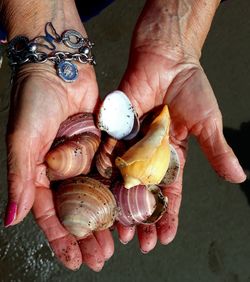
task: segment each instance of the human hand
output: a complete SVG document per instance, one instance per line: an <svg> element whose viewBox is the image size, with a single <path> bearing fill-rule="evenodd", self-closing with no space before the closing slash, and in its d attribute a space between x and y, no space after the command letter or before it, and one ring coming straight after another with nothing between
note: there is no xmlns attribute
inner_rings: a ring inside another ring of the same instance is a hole
<svg viewBox="0 0 250 282"><path fill-rule="evenodd" d="M119 88L126 93L140 116L160 105L166 103L169 107L171 119L170 140L180 157L180 173L176 182L164 188L163 192L169 199L167 211L156 224L148 225L138 225L137 230L141 252L146 253L154 248L158 240L163 244L168 244L173 240L176 234L178 223L178 215L181 201L182 179L187 150L188 135L192 134L196 137L203 151L216 172L228 181L238 183L245 181L245 175L236 157L224 138L221 113L212 89L208 80L199 62L200 51L209 23L204 24L204 31L197 31L198 21L196 16L195 34L189 27L194 20L188 14L189 9L180 1L169 1L169 6L163 1L148 1L148 2L137 24L131 48L129 64ZM127 227L117 224L117 228L121 242L127 243L134 237L135 227ZM216 7L215 1L209 12ZM205 12L199 7L203 18ZM194 42L189 39L194 40L197 33L199 37ZM196 1L189 0L189 4Z"/></svg>
<svg viewBox="0 0 250 282"><path fill-rule="evenodd" d="M44 232L55 254L66 267L74 270L80 267L82 263L97 271L101 269L105 261L113 254L114 246L112 237L109 230L97 232L85 239L78 240L61 225L56 215L53 200L52 192L49 187L50 183L47 178L44 158L54 139L61 123L71 115L81 112L93 112L98 101L98 89L93 67L89 65L78 65L79 77L74 83L65 83L57 76L53 65L49 63L43 64L27 64L21 67L17 74L13 85L11 106L7 140L8 152L8 170L9 198L5 221L5 226L10 226L18 223L23 220L32 207L35 220ZM80 21L73 1L64 1L64 7L61 7L62 3L58 3L60 9L56 10L51 6L51 1L33 2L28 1L28 7L26 1L21 7L18 1L5 2L6 14L9 15L9 9L13 12L17 7L18 13L12 13L13 17L21 16L29 12L31 6L39 11L30 13L26 24L16 26L16 22L24 19L16 18L6 26L10 38L22 34L32 38L43 33L44 26L48 18L53 17L55 27L59 33L73 27L86 37L86 33ZM37 14L39 21L33 21L32 14Z"/></svg>

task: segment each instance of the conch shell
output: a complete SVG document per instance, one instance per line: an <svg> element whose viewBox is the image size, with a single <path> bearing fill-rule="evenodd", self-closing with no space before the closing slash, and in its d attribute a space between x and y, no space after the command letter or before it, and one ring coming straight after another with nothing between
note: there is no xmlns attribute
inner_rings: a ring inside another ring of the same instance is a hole
<svg viewBox="0 0 250 282"><path fill-rule="evenodd" d="M126 188L130 188L134 186L142 184L142 185L159 184L166 173L169 165L170 159L169 131L170 119L168 107L165 105L160 113L153 121L143 139L142 139L133 146L121 157L117 157L115 161L118 168L119 168L124 180L124 184Z"/></svg>
<svg viewBox="0 0 250 282"><path fill-rule="evenodd" d="M86 174L90 171L92 160L99 146L101 133L99 129L95 126L92 114L88 113L76 115L66 120L61 126L58 132L57 137L51 149L44 159L48 168L47 172L50 180L56 180L65 179L82 174Z"/></svg>
<svg viewBox="0 0 250 282"><path fill-rule="evenodd" d="M115 219L117 214L117 207L115 199L113 195L106 185L103 184L99 181L89 177L80 176L67 180L61 182L55 191L55 203L58 216L65 228L72 234L79 238L83 238L89 235L93 231L103 230L108 228L113 225Z"/></svg>
<svg viewBox="0 0 250 282"><path fill-rule="evenodd" d="M135 186L130 189L126 189L121 183L116 183L112 191L114 193L117 203L119 211L118 215L116 220L126 226L130 226L140 224L149 224L157 222L161 217L165 211L167 207L167 198L163 196L160 190L156 185L152 185L148 187L141 185Z"/></svg>

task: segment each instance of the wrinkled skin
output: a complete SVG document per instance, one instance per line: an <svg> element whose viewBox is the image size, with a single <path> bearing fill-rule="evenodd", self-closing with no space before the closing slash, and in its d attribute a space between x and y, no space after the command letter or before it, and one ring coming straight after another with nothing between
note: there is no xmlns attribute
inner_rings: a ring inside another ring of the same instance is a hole
<svg viewBox="0 0 250 282"><path fill-rule="evenodd" d="M82 263L97 271L101 270L106 260L111 257L114 251L114 245L112 236L109 230L98 232L83 240L77 240L64 229L56 215L51 191L45 174L44 157L51 145L61 122L71 115L82 111L93 112L97 103L98 91L93 70L88 66L84 66L81 71L79 81L73 84L64 84L53 72L49 73L29 66L20 71L14 86L13 95L18 98L13 99L12 110L13 115L10 121L8 138L10 199L18 203L17 217L13 224L20 222L28 212L34 203L33 212L37 222L45 233L55 253L65 266L71 269L78 269ZM179 155L181 163L181 171L177 181L163 190L169 201L168 210L157 224L137 226L137 231L141 252L146 253L154 248L158 240L163 244L168 244L174 239L178 225L178 215L181 201L182 179L187 149L188 134L194 134L197 138L202 149L216 172L227 180L236 183L244 181L245 175L234 154L223 137L221 115L211 87L198 61L193 58L180 59L176 60L176 53L173 57L149 52L152 48L146 46L133 50L130 59L130 63L119 88L128 95L140 116L146 113L155 107L164 103L168 104L172 121L170 133L170 138ZM120 241L126 244L134 237L136 227L127 227L117 224Z"/></svg>
<svg viewBox="0 0 250 282"><path fill-rule="evenodd" d="M113 254L114 248L113 240L109 230L98 232L83 240L78 240L67 232L59 222L55 212L52 194L45 174L44 157L51 145L61 122L71 115L83 111L93 111L97 103L98 92L93 69L88 66L81 67L80 76L77 82L70 84L65 84L57 77L52 69L29 65L19 72L13 91L12 116L9 126L8 144L9 162L9 199L18 204L17 216L13 224L20 222L32 207L36 220L45 233L55 253L65 266L71 269L77 269L83 263L98 272L103 266L105 261ZM244 181L245 175L237 159L225 140L222 131L222 119L217 103L210 85L200 65L198 57L188 56L183 50L176 52L171 49L166 49L164 43L156 42L153 47L153 41L148 39L147 44L132 46L129 64L120 87L130 98L137 112L141 116L155 107L164 103L168 104L172 121L171 126L170 138L179 155L181 163L181 171L177 181L163 190L164 194L170 199L167 211L158 223L151 225L141 225L137 227L139 241L142 252L146 253L154 248L158 240L163 244L168 244L174 239L178 224L178 215L181 201L182 179L187 150L187 140L190 133L196 136L202 149L216 172L227 180L236 183ZM117 224L117 228L120 240L124 243L128 242L134 237L135 227L127 227Z"/></svg>
<svg viewBox="0 0 250 282"><path fill-rule="evenodd" d="M157 49L147 45L132 49L129 66L120 85L120 89L128 95L140 116L146 113L155 107L164 103L168 103L171 118L170 139L178 153L180 160L180 173L176 182L164 188L163 193L168 197L169 201L167 211L164 215L156 224L148 225L141 225L137 227L138 239L142 253L147 253L154 248L158 240L163 244L168 244L173 240L176 234L178 225L178 217L181 201L183 171L187 152L187 143L189 134L193 134L197 139L204 153L216 172L228 181L235 183L239 183L245 180L245 175L237 159L232 150L228 145L223 135L222 117L215 96L207 78L197 59L187 56L182 53L165 52L164 47L158 46L157 54L152 51ZM118 223L117 225L120 241L125 244L129 242L134 236L136 227L125 227Z"/></svg>
<svg viewBox="0 0 250 282"><path fill-rule="evenodd" d="M78 269L82 263L97 271L101 269L105 261L113 254L114 246L112 237L109 230L98 232L83 240L77 240L74 236L70 235L60 223L56 215L52 195L45 172L44 157L48 151L55 137L61 123L71 115L81 112L93 112L98 101L98 89L93 68L88 65L81 65L77 82L70 84L65 83L57 77L52 66L40 65L34 66L30 64L23 67L18 74L13 87L10 119L8 127L8 170L9 192L9 201L17 203L17 215L12 225L20 222L27 214L32 207L35 219L46 235L54 252L61 262L69 269Z"/></svg>

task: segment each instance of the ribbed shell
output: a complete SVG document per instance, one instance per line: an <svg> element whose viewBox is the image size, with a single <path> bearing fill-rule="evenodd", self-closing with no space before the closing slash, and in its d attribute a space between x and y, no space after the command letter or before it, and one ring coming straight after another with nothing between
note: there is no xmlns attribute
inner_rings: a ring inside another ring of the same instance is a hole
<svg viewBox="0 0 250 282"><path fill-rule="evenodd" d="M130 226L138 224L147 224L153 223L159 220L165 211L167 207L167 198L163 196L158 186L152 185L149 187L142 185L135 186L130 189L126 189L121 183L117 183L114 187L112 191L115 196L118 205L119 213L116 220L126 226Z"/></svg>
<svg viewBox="0 0 250 282"><path fill-rule="evenodd" d="M74 136L63 143L58 145L51 151L47 155L45 160L48 166L47 174L50 180L60 180L65 179L82 174L87 174L90 170L93 158L99 146L100 142L100 138L96 135L89 132L87 132L77 136Z"/></svg>
<svg viewBox="0 0 250 282"><path fill-rule="evenodd" d="M95 124L92 113L79 113L81 114L77 114L70 117L62 123L59 129L57 134L56 139L63 137L70 137L74 135L78 135L84 132L91 132L95 134L100 137L101 137L101 133L99 129L95 126Z"/></svg>
<svg viewBox="0 0 250 282"><path fill-rule="evenodd" d="M80 176L61 182L55 193L55 200L57 213L61 222L69 232L79 238L83 238L89 235L93 231L103 230L109 228L113 223L116 217L117 212L117 208L114 196L108 188L108 187L101 183L101 182L91 178Z"/></svg>
<svg viewBox="0 0 250 282"><path fill-rule="evenodd" d="M92 113L84 113L82 114L78 114L71 117L61 124L56 138L52 148L46 156L45 159L48 169L48 176L50 180L59 180L68 178L82 174L86 174L90 171L92 160L99 146L101 133L95 125Z"/></svg>
<svg viewBox="0 0 250 282"><path fill-rule="evenodd" d="M111 178L115 178L119 175L119 171L117 167L115 165L115 159L117 155L122 154L124 153L126 149L125 144L121 141L119 141L111 137L107 137L101 144L99 149L96 155L96 166L99 173L104 177L109 179Z"/></svg>

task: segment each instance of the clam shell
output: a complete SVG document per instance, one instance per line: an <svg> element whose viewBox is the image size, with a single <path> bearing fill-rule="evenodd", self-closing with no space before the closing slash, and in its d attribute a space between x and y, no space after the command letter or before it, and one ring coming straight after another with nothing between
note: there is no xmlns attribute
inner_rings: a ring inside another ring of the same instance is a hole
<svg viewBox="0 0 250 282"><path fill-rule="evenodd" d="M46 156L45 161L48 167L47 172L48 178L51 180L60 180L65 179L82 174L86 174L91 170L92 161L100 143L100 138L96 135L89 132L86 132L68 139L63 143L58 145L51 150Z"/></svg>
<svg viewBox="0 0 250 282"><path fill-rule="evenodd" d="M178 154L174 147L170 143L170 160L168 169L165 175L160 184L160 186L164 186L169 185L175 182L178 177L180 169L180 162Z"/></svg>
<svg viewBox="0 0 250 282"><path fill-rule="evenodd" d="M121 183L117 183L112 190L115 196L117 203L119 211L117 218L119 222L126 226L130 226L140 224L149 224L157 222L161 217L165 211L167 207L167 198L163 196L158 186L154 185L147 186L141 185L135 186L130 189L126 189Z"/></svg>
<svg viewBox="0 0 250 282"><path fill-rule="evenodd" d="M72 116L62 123L58 131L57 136L53 144L51 149L45 157L45 161L47 165L47 173L50 180L59 180L69 178L81 174L87 174L90 170L93 158L99 146L100 142L101 132L95 125L92 113L83 113Z"/></svg>
<svg viewBox="0 0 250 282"><path fill-rule="evenodd" d="M95 134L100 137L101 137L101 133L99 129L95 126L95 124L92 113L80 113L70 117L67 119L61 124L56 136L56 139L63 137L72 137L72 136L81 134L85 132L91 132Z"/></svg>
<svg viewBox="0 0 250 282"><path fill-rule="evenodd" d="M140 124L137 115L129 99L124 92L116 90L116 91L112 92L106 96L99 110L98 119L98 128L102 130L107 132L112 137L119 140L124 138L131 139L139 132Z"/></svg>
<svg viewBox="0 0 250 282"><path fill-rule="evenodd" d="M107 186L96 180L88 177L84 177L80 176L61 182L55 192L55 201L57 214L61 222L69 232L79 238L83 238L89 235L93 231L103 230L108 228L113 225L115 219L117 214L117 206L113 195Z"/></svg>
<svg viewBox="0 0 250 282"><path fill-rule="evenodd" d="M124 142L115 139L111 137L107 137L104 141L100 146L98 151L96 155L96 167L99 173L104 177L109 179L110 178L115 178L119 175L119 171L117 167L115 165L115 159L118 154L122 154L125 152L126 148Z"/></svg>

